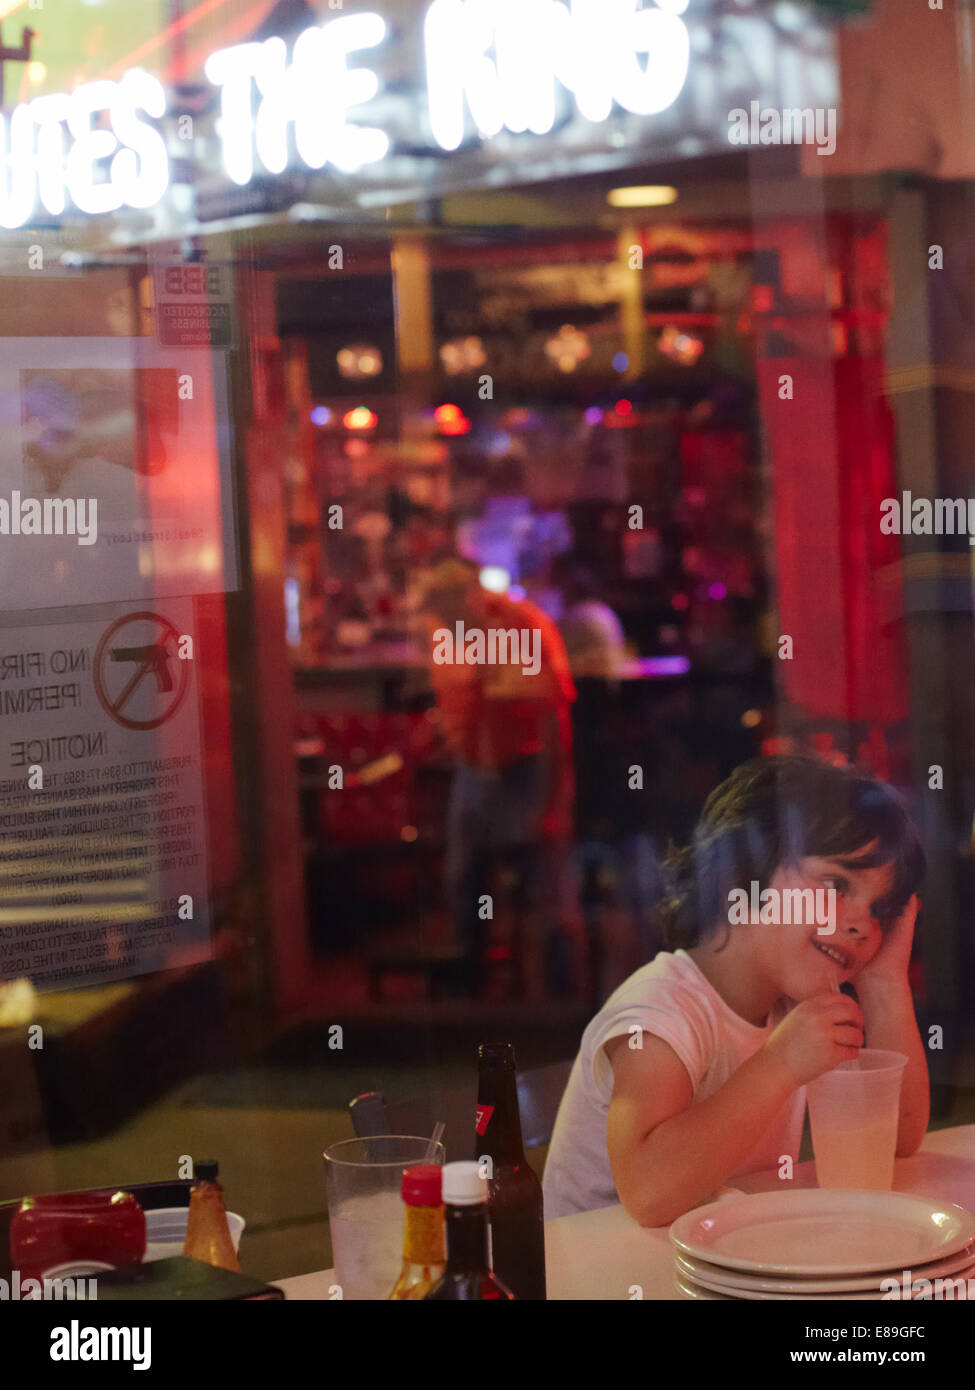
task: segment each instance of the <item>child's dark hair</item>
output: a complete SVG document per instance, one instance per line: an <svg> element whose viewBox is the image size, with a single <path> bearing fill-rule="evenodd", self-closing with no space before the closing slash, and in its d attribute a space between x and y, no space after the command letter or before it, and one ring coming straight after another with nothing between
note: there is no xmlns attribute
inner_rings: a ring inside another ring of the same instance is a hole
<svg viewBox="0 0 975 1390"><path fill-rule="evenodd" d="M925 857L916 829L895 790L848 767L837 768L810 757L789 755L763 758L741 765L709 795L690 845L668 857L670 883L663 930L667 948L692 947L727 920L729 893L756 881L764 889L780 865L797 863L804 857L845 858L876 842L871 854L856 859L857 868L893 864L894 880L888 895L872 908L880 926L889 927L918 888L924 873Z"/></svg>

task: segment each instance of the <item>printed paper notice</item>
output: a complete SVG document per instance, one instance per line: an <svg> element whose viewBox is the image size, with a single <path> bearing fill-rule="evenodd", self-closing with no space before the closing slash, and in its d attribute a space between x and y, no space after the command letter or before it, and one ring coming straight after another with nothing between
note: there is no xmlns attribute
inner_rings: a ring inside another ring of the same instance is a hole
<svg viewBox="0 0 975 1390"><path fill-rule="evenodd" d="M221 592L237 587L237 575L224 355L197 348L166 349L147 339L8 339L0 341L0 612Z"/></svg>
<svg viewBox="0 0 975 1390"><path fill-rule="evenodd" d="M41 991L118 980L209 957L205 827L191 601L171 600L116 610L115 618L74 624L0 629L0 981L28 976Z"/></svg>

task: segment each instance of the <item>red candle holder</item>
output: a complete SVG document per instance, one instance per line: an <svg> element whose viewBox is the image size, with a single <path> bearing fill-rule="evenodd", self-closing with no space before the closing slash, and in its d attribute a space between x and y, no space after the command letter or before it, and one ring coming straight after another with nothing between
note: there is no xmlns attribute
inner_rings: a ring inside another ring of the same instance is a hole
<svg viewBox="0 0 975 1390"><path fill-rule="evenodd" d="M146 1221L144 1211L131 1192L107 1190L83 1193L26 1197L12 1219L10 1231L11 1268L20 1270L22 1277L41 1279L53 1269L90 1263L121 1267L141 1262L146 1248Z"/></svg>

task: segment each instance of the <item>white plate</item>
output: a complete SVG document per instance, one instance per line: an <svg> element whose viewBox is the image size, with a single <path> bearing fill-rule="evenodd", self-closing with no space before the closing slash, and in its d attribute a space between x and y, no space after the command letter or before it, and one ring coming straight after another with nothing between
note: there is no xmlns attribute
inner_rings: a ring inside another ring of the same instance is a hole
<svg viewBox="0 0 975 1390"><path fill-rule="evenodd" d="M675 1284L679 1291L691 1299L702 1301L734 1301L731 1296L706 1290L701 1286L693 1283L679 1274L675 1274Z"/></svg>
<svg viewBox="0 0 975 1390"><path fill-rule="evenodd" d="M670 1228L671 1241L682 1254L730 1269L790 1276L838 1276L909 1269L952 1255L975 1241L975 1216L958 1206L902 1193L833 1189L793 1189L717 1201L691 1211L676 1220Z"/></svg>
<svg viewBox="0 0 975 1390"><path fill-rule="evenodd" d="M711 1297L749 1301L804 1301L808 1302L833 1301L882 1301L883 1295L878 1291L873 1292L821 1293L816 1294L780 1293L742 1289L732 1291L724 1287L717 1287L708 1279L693 1280L679 1272L676 1276L679 1287L694 1298Z"/></svg>
<svg viewBox="0 0 975 1390"><path fill-rule="evenodd" d="M901 1284L903 1269L891 1270L884 1273L865 1273L847 1277L790 1279L785 1277L749 1275L690 1257L675 1251L675 1263L681 1275L698 1282L708 1279L708 1286L717 1285L733 1293L743 1289L759 1292L804 1294L878 1291L883 1278L896 1278ZM939 1261L914 1267L909 1271L914 1279L932 1279L964 1271L975 1264L975 1245L969 1245L956 1254Z"/></svg>

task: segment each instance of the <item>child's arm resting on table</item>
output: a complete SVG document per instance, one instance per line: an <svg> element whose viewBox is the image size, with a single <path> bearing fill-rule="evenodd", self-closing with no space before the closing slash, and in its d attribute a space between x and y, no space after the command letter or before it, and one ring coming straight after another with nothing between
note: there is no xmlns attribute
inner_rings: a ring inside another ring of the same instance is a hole
<svg viewBox="0 0 975 1390"><path fill-rule="evenodd" d="M641 1048L630 1048L627 1034L605 1044L615 1080L607 1120L607 1142L615 1187L626 1210L644 1227L668 1224L722 1185L747 1157L795 1089L828 1068L855 1056L862 1043L862 1017L856 1002L837 992L804 1001L789 1013L762 1048L742 1066L709 1098L692 1106L693 1090L687 1071L672 1048L661 1039L644 1031Z"/></svg>

